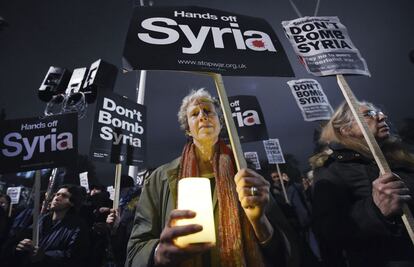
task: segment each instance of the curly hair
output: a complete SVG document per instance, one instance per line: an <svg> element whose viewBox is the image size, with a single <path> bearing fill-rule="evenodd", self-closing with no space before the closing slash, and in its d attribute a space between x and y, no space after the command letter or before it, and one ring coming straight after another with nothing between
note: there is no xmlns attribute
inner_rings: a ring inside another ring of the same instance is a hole
<svg viewBox="0 0 414 267"><path fill-rule="evenodd" d="M177 114L179 123L180 124L180 128L185 131L188 130L187 110L189 106L194 100L201 99L206 102L210 102L214 105L221 124L222 124L223 120L223 117L220 105L217 99L211 96L211 94L203 88L199 88L201 89L194 90L194 89L190 91L188 95L187 95L183 98L182 103L179 110Z"/></svg>

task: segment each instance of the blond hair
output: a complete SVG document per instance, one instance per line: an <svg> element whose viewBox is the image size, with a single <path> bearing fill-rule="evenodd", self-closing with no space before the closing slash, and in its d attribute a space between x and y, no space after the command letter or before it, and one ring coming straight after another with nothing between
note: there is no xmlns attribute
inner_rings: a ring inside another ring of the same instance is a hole
<svg viewBox="0 0 414 267"><path fill-rule="evenodd" d="M349 149L356 151L369 158L373 158L371 152L364 138L355 137L342 134L342 131L351 128L355 120L351 110L346 102L343 102L337 109L327 124L323 127L319 141L325 148L323 151L311 157L309 161L313 169L323 166L328 157L333 152L327 147L332 143L338 143ZM414 156L408 152L405 148L403 148L399 139L395 136L391 136L381 143L382 150L386 157L391 162L397 162L406 165L410 167L414 167ZM369 109L378 110L371 102L362 101L358 102L359 106L367 106Z"/></svg>

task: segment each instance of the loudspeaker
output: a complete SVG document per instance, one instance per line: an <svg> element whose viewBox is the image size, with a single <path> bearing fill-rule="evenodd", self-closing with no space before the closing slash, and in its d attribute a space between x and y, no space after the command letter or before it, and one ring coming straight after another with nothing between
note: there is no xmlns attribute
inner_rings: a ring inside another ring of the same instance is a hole
<svg viewBox="0 0 414 267"><path fill-rule="evenodd" d="M82 89L81 90L85 95L87 103L91 103L95 101L97 96L98 89L101 91L111 91L113 90L118 71L117 67L100 59L91 64L88 74Z"/></svg>
<svg viewBox="0 0 414 267"><path fill-rule="evenodd" d="M51 100L54 95L60 94L64 93L67 85L71 76L71 72L63 68L51 66L50 67L41 85L38 90L38 97L43 101L47 102Z"/></svg>

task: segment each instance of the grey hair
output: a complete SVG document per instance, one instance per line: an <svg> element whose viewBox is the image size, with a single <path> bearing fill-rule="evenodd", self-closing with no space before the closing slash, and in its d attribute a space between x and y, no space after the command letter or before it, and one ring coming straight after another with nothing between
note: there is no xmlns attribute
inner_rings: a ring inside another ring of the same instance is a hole
<svg viewBox="0 0 414 267"><path fill-rule="evenodd" d="M320 141L323 143L338 142L346 145L346 139L350 138L349 136L343 137L341 133L341 129L347 129L351 128L355 120L351 110L345 100L337 109L330 120L324 128L323 128ZM358 102L359 106L366 106L372 109L377 109L372 103L365 101Z"/></svg>
<svg viewBox="0 0 414 267"><path fill-rule="evenodd" d="M182 103L179 110L177 114L179 123L182 130L188 130L187 110L189 105L195 100L198 99L202 99L209 102L213 103L220 121L221 123L223 120L223 118L221 110L219 103L216 98L212 97L210 93L203 88L199 88L201 89L194 90L194 89L190 91L188 95L187 95L183 98Z"/></svg>
<svg viewBox="0 0 414 267"><path fill-rule="evenodd" d="M325 149L321 152L313 156L309 160L311 167L314 169L322 166L329 157L332 152L327 146L331 143L338 143L343 145L348 148L359 152L368 157L370 157L371 153L369 148L367 144L364 139L359 138L350 136L346 136L341 133L341 129L350 129L355 120L351 110L347 103L348 102L343 102L337 109L329 121L322 129L320 138L319 143L325 146ZM377 109L372 103L364 101L358 102L359 106L366 106L371 109Z"/></svg>

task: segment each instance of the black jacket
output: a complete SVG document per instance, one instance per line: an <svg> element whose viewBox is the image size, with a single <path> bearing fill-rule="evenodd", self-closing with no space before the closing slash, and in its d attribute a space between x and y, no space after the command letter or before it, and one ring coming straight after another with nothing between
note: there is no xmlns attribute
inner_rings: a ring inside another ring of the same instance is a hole
<svg viewBox="0 0 414 267"><path fill-rule="evenodd" d="M396 261L409 261L413 260L413 264L407 266L414 266L414 248L399 217L386 219L374 203L372 197L372 183L379 175L379 170L374 161L365 157L358 153L337 145L331 147L333 152L325 163L323 167L315 170L315 176L313 210L314 229L321 245L321 252L327 266L331 267L340 266L345 266L344 254L349 262L349 266L359 266L363 267L372 266L378 267L385 266L401 266L397 264L386 265ZM391 166L394 173L399 174L413 193L414 191L414 170L397 166Z"/></svg>
<svg viewBox="0 0 414 267"><path fill-rule="evenodd" d="M53 224L51 214L46 214L39 219L39 248L42 252L43 257L39 258L39 260L31 261L27 253L16 251L14 245L11 257L15 260L10 266L27 266L56 267L83 267L88 254L89 246L89 233L83 220L75 214L68 214L60 221ZM21 236L15 239L17 242L25 238L31 238L31 236Z"/></svg>

